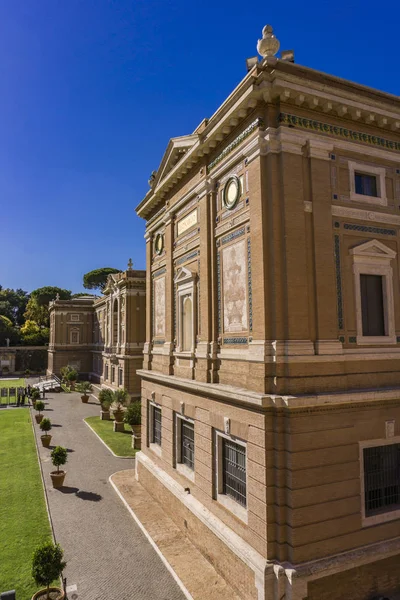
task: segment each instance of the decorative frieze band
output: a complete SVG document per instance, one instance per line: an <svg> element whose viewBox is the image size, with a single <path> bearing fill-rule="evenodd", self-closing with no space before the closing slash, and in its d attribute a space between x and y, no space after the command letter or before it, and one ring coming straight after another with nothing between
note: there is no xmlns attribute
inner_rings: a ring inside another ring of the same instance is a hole
<svg viewBox="0 0 400 600"><path fill-rule="evenodd" d="M241 227L241 228L221 238L221 245L223 245L233 240L238 238L245 234L245 227Z"/></svg>
<svg viewBox="0 0 400 600"><path fill-rule="evenodd" d="M254 131L258 127L263 127L263 121L260 117L255 120L223 150L208 166L207 169L208 173L210 171L218 164L236 147Z"/></svg>
<svg viewBox="0 0 400 600"><path fill-rule="evenodd" d="M152 277L155 278L165 273L166 273L166 268L164 267L152 273Z"/></svg>
<svg viewBox="0 0 400 600"><path fill-rule="evenodd" d="M383 235L387 235L396 236L397 232L393 229L385 229L376 227L345 223L344 225L344 229L348 230L365 232L367 233L371 233Z"/></svg>
<svg viewBox="0 0 400 600"><path fill-rule="evenodd" d="M279 122L284 125L306 129L340 137L344 139L359 142L389 150L400 152L400 143L373 135L321 122L308 118L285 113L280 113L279 118Z"/></svg>
<svg viewBox="0 0 400 600"><path fill-rule="evenodd" d="M186 254L175 261L176 266L178 266L187 261L190 260L190 259L198 256L199 252L197 250Z"/></svg>
<svg viewBox="0 0 400 600"><path fill-rule="evenodd" d="M246 337L233 337L231 338L224 338L223 340L223 344L226 345L239 345L248 344L248 338Z"/></svg>

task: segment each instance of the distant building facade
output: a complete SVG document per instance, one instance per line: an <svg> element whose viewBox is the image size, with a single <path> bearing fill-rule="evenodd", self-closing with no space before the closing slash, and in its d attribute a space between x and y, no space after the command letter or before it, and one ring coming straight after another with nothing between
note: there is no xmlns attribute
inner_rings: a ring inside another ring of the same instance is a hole
<svg viewBox="0 0 400 600"><path fill-rule="evenodd" d="M68 365L76 369L83 377L112 389L126 388L132 397L138 397L140 393L140 381L135 372L142 366L145 335L145 313L146 309L145 290L145 271L129 269L108 277L107 285L102 298L82 297L71 300L54 300L50 305L50 336L48 356L48 373L59 375L62 367Z"/></svg>
<svg viewBox="0 0 400 600"><path fill-rule="evenodd" d="M137 478L244 599L363 600L400 591L400 288L399 276L400 206L400 99L275 57L276 41L267 27L259 49L263 56L211 118L202 122L192 135L171 139L157 173L151 174L150 190L136 210L146 221L147 273L147 322L142 379L142 451L136 457Z"/></svg>

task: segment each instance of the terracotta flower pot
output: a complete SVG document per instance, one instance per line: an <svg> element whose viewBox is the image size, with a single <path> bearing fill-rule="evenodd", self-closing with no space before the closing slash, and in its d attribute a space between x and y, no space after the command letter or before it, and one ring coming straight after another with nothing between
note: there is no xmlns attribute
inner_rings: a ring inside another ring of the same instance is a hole
<svg viewBox="0 0 400 600"><path fill-rule="evenodd" d="M42 420L44 417L44 415L40 414L36 414L35 417L36 423L39 424L40 424Z"/></svg>
<svg viewBox="0 0 400 600"><path fill-rule="evenodd" d="M123 416L124 414L122 410L116 409L118 410L113 410L113 415L116 422L123 422Z"/></svg>
<svg viewBox="0 0 400 600"><path fill-rule="evenodd" d="M47 448L49 448L49 447L52 437L49 433L48 435L44 434L46 435L41 435L41 441L43 446Z"/></svg>
<svg viewBox="0 0 400 600"><path fill-rule="evenodd" d="M33 595L31 600L45 600L47 596L47 589L42 589L37 592ZM57 598L57 600L63 600L65 599L65 595L63 591L59 588L55 587L50 587L48 592L59 592L59 594Z"/></svg>
<svg viewBox="0 0 400 600"><path fill-rule="evenodd" d="M66 471L62 471L56 472L58 471L54 471L50 473L50 474L52 481L53 487L57 489L62 487L63 485L66 474Z"/></svg>
<svg viewBox="0 0 400 600"><path fill-rule="evenodd" d="M139 424L135 425L131 425L132 433L140 437L141 433L141 425Z"/></svg>
<svg viewBox="0 0 400 600"><path fill-rule="evenodd" d="M82 395L81 398L82 403L88 403L89 397L89 396L85 394L86 395Z"/></svg>

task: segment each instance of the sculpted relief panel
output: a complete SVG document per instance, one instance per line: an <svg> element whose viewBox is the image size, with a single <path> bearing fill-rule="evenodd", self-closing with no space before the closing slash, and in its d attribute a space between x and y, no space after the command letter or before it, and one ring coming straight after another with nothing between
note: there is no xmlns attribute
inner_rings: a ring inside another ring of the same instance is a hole
<svg viewBox="0 0 400 600"><path fill-rule="evenodd" d="M163 337L165 334L165 277L159 277L154 282L154 336L159 337Z"/></svg>
<svg viewBox="0 0 400 600"><path fill-rule="evenodd" d="M234 333L243 332L248 330L247 287L246 252L245 239L224 249L222 253L223 287L223 320L225 333Z"/></svg>

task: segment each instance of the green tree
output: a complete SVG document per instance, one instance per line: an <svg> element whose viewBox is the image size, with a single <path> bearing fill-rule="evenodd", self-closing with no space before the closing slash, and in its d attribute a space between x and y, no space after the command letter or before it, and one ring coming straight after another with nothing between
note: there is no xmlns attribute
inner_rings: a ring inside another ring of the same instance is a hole
<svg viewBox="0 0 400 600"><path fill-rule="evenodd" d="M16 290L8 288L4 289L0 285L0 314L6 316L11 319L14 325L22 325L24 321L24 314L29 298L29 293L21 289L16 289Z"/></svg>
<svg viewBox="0 0 400 600"><path fill-rule="evenodd" d="M76 293L71 296L71 299L79 298L84 297L90 297L94 299L98 297L94 294L92 294L85 292L79 292L81 293Z"/></svg>
<svg viewBox="0 0 400 600"><path fill-rule="evenodd" d="M24 315L25 319L34 321L41 327L49 327L49 309L48 311L49 302L55 299L58 293L59 299L66 300L71 299L71 292L72 291L53 286L48 286L40 288L33 291L27 305Z"/></svg>
<svg viewBox="0 0 400 600"><path fill-rule="evenodd" d="M120 272L120 270L108 267L103 267L105 268L96 269L84 274L83 279L83 287L86 289L97 289L103 292L106 286L108 277L111 274L115 274Z"/></svg>
<svg viewBox="0 0 400 600"><path fill-rule="evenodd" d="M7 338L10 346L14 345L18 343L20 339L20 335L18 330L13 324L11 320L5 316L0 315L0 346L7 346Z"/></svg>

